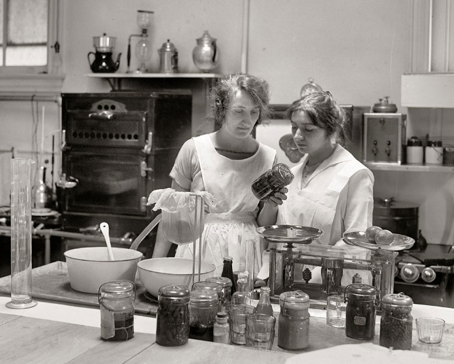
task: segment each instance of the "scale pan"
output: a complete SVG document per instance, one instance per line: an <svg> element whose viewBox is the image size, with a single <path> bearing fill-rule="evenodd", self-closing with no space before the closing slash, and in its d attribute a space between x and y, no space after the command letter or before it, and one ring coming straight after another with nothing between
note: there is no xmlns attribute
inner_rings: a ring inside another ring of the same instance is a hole
<svg viewBox="0 0 454 364"><path fill-rule="evenodd" d="M310 244L313 240L318 238L323 235L323 231L319 229L311 227L294 225L269 225L267 226L259 227L257 230L260 236L261 236L269 241L279 243L287 243L306 244Z"/></svg>
<svg viewBox="0 0 454 364"><path fill-rule="evenodd" d="M390 245L378 244L369 242L364 231L357 232L343 233L343 239L347 244L373 250L381 249L386 250L395 251L399 251L411 248L415 242L413 238L403 235L398 234L394 234L394 240Z"/></svg>

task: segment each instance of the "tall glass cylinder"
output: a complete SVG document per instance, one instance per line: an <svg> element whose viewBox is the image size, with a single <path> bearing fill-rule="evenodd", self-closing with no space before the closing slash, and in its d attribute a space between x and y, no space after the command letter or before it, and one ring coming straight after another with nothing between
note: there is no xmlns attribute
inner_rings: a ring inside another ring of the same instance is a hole
<svg viewBox="0 0 454 364"><path fill-rule="evenodd" d="M11 162L11 301L6 304L7 307L17 309L29 308L38 304L32 298L32 228L33 228L31 216L32 196L32 172L35 162L27 159L12 159Z"/></svg>

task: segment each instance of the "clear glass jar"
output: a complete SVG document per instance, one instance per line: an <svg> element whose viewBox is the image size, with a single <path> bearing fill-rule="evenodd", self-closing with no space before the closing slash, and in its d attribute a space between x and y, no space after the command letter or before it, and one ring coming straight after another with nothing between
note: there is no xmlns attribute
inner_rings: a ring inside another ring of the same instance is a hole
<svg viewBox="0 0 454 364"><path fill-rule="evenodd" d="M229 344L230 342L230 326L228 322L228 313L224 312L218 312L216 318L216 322L214 323L213 332L213 341L216 342L220 343Z"/></svg>
<svg viewBox="0 0 454 364"><path fill-rule="evenodd" d="M355 339L373 339L375 335L376 310L377 290L373 286L365 284L352 284L345 287L344 298L347 294L346 321L346 336Z"/></svg>
<svg viewBox="0 0 454 364"><path fill-rule="evenodd" d="M101 285L98 291L98 301L100 305L101 315L101 338L106 340L119 341L123 341L131 339L134 335L134 303L136 295L135 286L133 282L125 280L107 282Z"/></svg>
<svg viewBox="0 0 454 364"><path fill-rule="evenodd" d="M211 290L193 290L190 295L189 309L190 315L190 325L189 338L207 341L213 341L213 328L218 310L218 297L217 293Z"/></svg>
<svg viewBox="0 0 454 364"><path fill-rule="evenodd" d="M280 311L278 322L278 346L283 349L290 350L298 350L305 349L309 343L309 328L310 316L309 311L310 299L308 295L301 291L283 292L279 297Z"/></svg>
<svg viewBox="0 0 454 364"><path fill-rule="evenodd" d="M188 342L189 334L189 305L190 295L188 287L185 285L168 285L160 288L158 292L158 307L157 314L156 343L163 346L180 346L185 344Z"/></svg>
<svg viewBox="0 0 454 364"><path fill-rule="evenodd" d="M211 290L217 293L218 297L218 312L220 312L225 311L225 307L223 305L223 300L224 294L223 289L221 285L217 283L204 281L193 283L192 290Z"/></svg>
<svg viewBox="0 0 454 364"><path fill-rule="evenodd" d="M222 288L222 296L220 299L220 303L225 311L229 311L231 303L231 291L233 282L229 278L223 277L210 277L206 279L206 282L216 283L220 285Z"/></svg>
<svg viewBox="0 0 454 364"><path fill-rule="evenodd" d="M413 303L412 299L402 293L397 294L389 294L384 296L382 300L382 312L380 324L380 345L386 347L392 347L396 350L411 350L412 340L413 318L411 314Z"/></svg>
<svg viewBox="0 0 454 364"><path fill-rule="evenodd" d="M288 166L282 163L278 163L270 169L257 178L252 184L251 188L254 195L257 199L262 200L268 198L268 197L291 183L294 177Z"/></svg>
<svg viewBox="0 0 454 364"><path fill-rule="evenodd" d="M265 314L272 316L273 316L273 308L271 304L270 297L270 288L267 286L265 286L260 288L260 298L256 308L256 312L258 313Z"/></svg>

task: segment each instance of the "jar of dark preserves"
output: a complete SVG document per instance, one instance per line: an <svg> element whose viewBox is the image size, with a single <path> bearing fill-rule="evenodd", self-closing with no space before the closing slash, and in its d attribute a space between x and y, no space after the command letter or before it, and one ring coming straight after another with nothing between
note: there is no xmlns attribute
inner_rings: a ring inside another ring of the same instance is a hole
<svg viewBox="0 0 454 364"><path fill-rule="evenodd" d="M188 287L185 285L168 285L160 288L158 292L158 305L157 316L156 341L159 345L166 346L180 346L188 343L190 325L189 327L189 307L190 293Z"/></svg>
<svg viewBox="0 0 454 364"><path fill-rule="evenodd" d="M346 336L355 339L364 339L366 340L374 338L375 332L377 290L371 285L357 283L349 285L345 288L344 297L347 303L346 312Z"/></svg>
<svg viewBox="0 0 454 364"><path fill-rule="evenodd" d="M282 163L278 163L271 169L267 171L259 177L253 182L251 187L253 193L257 199L262 200L273 194L291 183L294 177L288 166Z"/></svg>
<svg viewBox="0 0 454 364"><path fill-rule="evenodd" d="M397 350L411 350L412 340L413 318L411 314L413 303L412 299L402 293L397 294L388 294L383 297L382 302L382 314L380 324L380 345L386 347L392 347Z"/></svg>
<svg viewBox="0 0 454 364"><path fill-rule="evenodd" d="M218 295L215 291L209 290L193 290L190 295L190 327L189 336L191 339L195 339L207 341L213 341L213 329L218 309Z"/></svg>
<svg viewBox="0 0 454 364"><path fill-rule="evenodd" d="M293 291L291 292L284 292L279 296L280 312L278 322L278 346L283 349L290 350L298 350L305 349L309 343L309 324L310 316L309 311L310 300L308 295L301 291Z"/></svg>

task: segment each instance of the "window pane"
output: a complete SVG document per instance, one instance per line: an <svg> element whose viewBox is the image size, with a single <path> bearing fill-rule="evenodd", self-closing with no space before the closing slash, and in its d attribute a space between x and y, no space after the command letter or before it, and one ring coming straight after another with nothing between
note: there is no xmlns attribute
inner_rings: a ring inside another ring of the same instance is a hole
<svg viewBox="0 0 454 364"><path fill-rule="evenodd" d="M10 0L8 12L8 44L45 44L47 40L48 4L48 0Z"/></svg>
<svg viewBox="0 0 454 364"><path fill-rule="evenodd" d="M47 64L47 46L22 46L20 47L8 47L6 53L6 66L43 66Z"/></svg>

